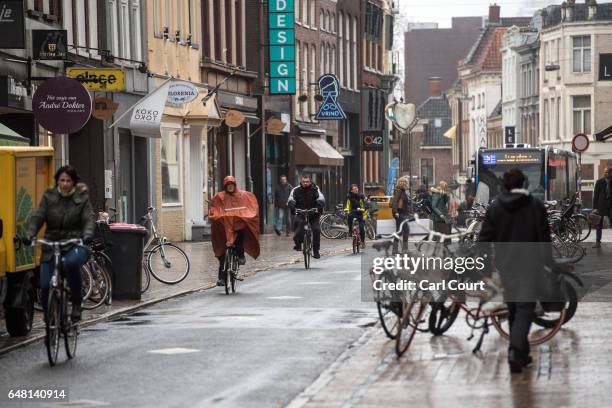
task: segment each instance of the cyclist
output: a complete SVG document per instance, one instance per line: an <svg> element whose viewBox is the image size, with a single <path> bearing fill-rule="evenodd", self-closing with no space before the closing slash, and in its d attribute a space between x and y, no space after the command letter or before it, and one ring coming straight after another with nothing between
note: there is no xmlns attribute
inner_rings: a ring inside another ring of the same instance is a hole
<svg viewBox="0 0 612 408"><path fill-rule="evenodd" d="M80 180L76 170L70 166L62 166L54 175L55 185L44 193L38 208L33 214L23 240L24 244L29 245L42 226L46 223L45 239L52 241L57 241L76 238L82 238L85 243L90 242L94 234L95 225L91 215L93 209L85 189L82 184L76 185ZM73 322L81 321L82 288L82 279L80 271L81 266L86 262L89 256L87 249L76 245L64 251L63 258L63 270L66 275L70 289L72 305L71 317ZM52 249L43 247L40 270L41 303L46 312L50 285L50 281L55 267Z"/></svg>
<svg viewBox="0 0 612 408"><path fill-rule="evenodd" d="M366 198L363 194L359 192L359 186L356 184L352 184L350 192L347 195L344 211L347 215L347 222L350 234L352 231L353 220L357 218L359 225L359 229L361 237L361 242L362 248L365 248L365 220L367 217L367 211L366 213L367 203Z"/></svg>
<svg viewBox="0 0 612 408"><path fill-rule="evenodd" d="M226 176L223 181L223 190L215 195L212 200L209 212L209 219L212 224L211 233L214 252L219 261L218 277L217 286L225 286L225 273L224 266L226 249L228 244L234 244L239 258L239 265L246 264L245 251L255 259L259 256L259 208L256 197L252 193L238 189L235 177L231 176Z"/></svg>
<svg viewBox="0 0 612 408"><path fill-rule="evenodd" d="M288 201L288 205L294 217L297 209L307 210L315 208L319 210L317 214L309 216L312 228L313 238L313 256L316 260L320 258L320 226L319 219L325 205L325 199L323 194L316 185L313 184L309 175L303 174L301 177L300 185L294 188L291 192ZM301 251L304 234L304 221L303 216L295 217L294 224L294 236L293 238L295 245L293 249L297 251Z"/></svg>
<svg viewBox="0 0 612 408"><path fill-rule="evenodd" d="M396 230L398 230L404 221L410 217L411 203L407 193L409 186L409 180L405 177L398 178L391 201L392 213L396 221ZM406 252L408 245L409 231L409 227L408 223L404 223L402 230L402 250ZM398 240L394 238L394 253L397 253Z"/></svg>

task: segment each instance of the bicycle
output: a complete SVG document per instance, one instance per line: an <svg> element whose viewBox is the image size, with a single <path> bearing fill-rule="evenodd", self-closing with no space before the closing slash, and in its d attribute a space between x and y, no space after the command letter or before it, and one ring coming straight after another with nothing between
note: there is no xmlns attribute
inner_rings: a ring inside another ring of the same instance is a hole
<svg viewBox="0 0 612 408"><path fill-rule="evenodd" d="M238 276L239 266L239 259L235 245L231 245L227 247L224 260L225 284L225 291L227 295L236 292L236 282L244 280Z"/></svg>
<svg viewBox="0 0 612 408"><path fill-rule="evenodd" d="M47 306L45 325L46 333L45 342L49 364L52 368L57 362L61 338L63 335L66 353L69 359L75 358L76 354L77 343L79 331L79 327L78 323L73 323L69 317L68 308L70 291L67 284L66 278L63 273L63 269L62 250L76 245L83 246L83 241L80 239L71 239L59 241L50 241L39 238L35 238L31 240L33 246L37 243L47 247L53 249L54 265L54 269L50 284L49 296Z"/></svg>
<svg viewBox="0 0 612 408"><path fill-rule="evenodd" d="M140 224L146 227L148 231L148 239L143 248L143 284L141 288L141 293L144 293L150 287L150 277L152 276L160 282L167 284L177 284L182 281L188 276L190 269L190 262L188 257L184 251L164 237L159 235L153 217L153 213L157 210L153 207L149 207L147 211L140 221Z"/></svg>
<svg viewBox="0 0 612 408"><path fill-rule="evenodd" d="M300 209L296 209L296 215L302 215L303 220L302 220L304 232L302 247L302 253L303 251L305 269L310 269L310 260L312 256L313 252L313 242L312 227L310 221L310 215L318 213L319 210L316 208L312 208L307 210Z"/></svg>

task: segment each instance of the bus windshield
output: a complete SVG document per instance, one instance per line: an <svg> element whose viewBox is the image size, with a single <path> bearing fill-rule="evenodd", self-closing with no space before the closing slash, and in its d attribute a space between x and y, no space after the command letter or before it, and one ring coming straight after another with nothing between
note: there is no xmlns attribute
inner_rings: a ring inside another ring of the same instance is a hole
<svg viewBox="0 0 612 408"><path fill-rule="evenodd" d="M520 169L528 179L528 189L532 195L542 200L545 200L544 169L544 151L537 150L515 149L510 149L506 150L488 150L479 152L478 159L478 183L475 201L482 203L488 203L500 194L503 190L502 185L503 174L507 171L516 168Z"/></svg>

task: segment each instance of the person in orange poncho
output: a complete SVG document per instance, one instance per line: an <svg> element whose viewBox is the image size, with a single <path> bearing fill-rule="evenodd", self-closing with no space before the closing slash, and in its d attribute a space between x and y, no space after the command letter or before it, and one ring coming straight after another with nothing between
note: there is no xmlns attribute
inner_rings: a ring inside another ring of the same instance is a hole
<svg viewBox="0 0 612 408"><path fill-rule="evenodd" d="M212 200L208 217L211 222L211 235L214 254L219 259L219 273L217 286L225 286L225 272L223 268L226 248L232 245L236 245L240 265L244 265L246 261L244 254L245 252L255 259L259 256L260 251L259 240L259 206L256 198L252 193L237 189L236 180L233 176L226 176L223 181L223 191L216 194Z"/></svg>

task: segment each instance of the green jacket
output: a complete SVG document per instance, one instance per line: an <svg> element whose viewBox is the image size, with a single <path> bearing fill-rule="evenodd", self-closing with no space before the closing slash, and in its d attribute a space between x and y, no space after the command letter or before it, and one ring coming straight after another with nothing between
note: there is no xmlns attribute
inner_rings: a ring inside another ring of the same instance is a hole
<svg viewBox="0 0 612 408"><path fill-rule="evenodd" d="M31 216L29 225L27 231L27 235L31 237L35 236L43 225L46 224L45 239L56 241L64 239L79 238L87 239L93 237L95 225L93 219L92 205L87 194L76 191L70 196L64 197L60 194L55 186L45 192L37 209ZM52 250L43 247L43 252L42 261L46 262L52 259Z"/></svg>
<svg viewBox="0 0 612 408"><path fill-rule="evenodd" d="M431 189L432 195L432 213L431 217L434 222L445 222L449 212L448 205L449 207L449 195L443 191L433 188Z"/></svg>

